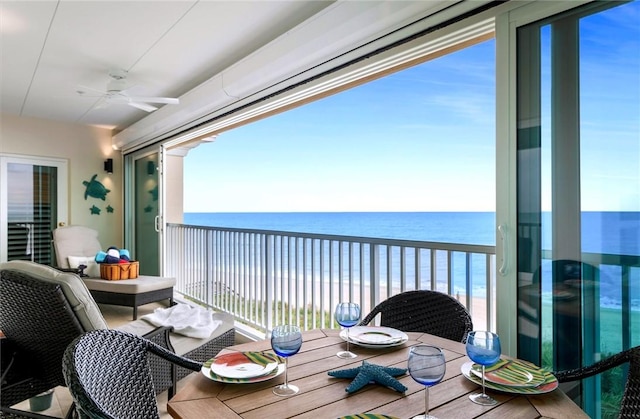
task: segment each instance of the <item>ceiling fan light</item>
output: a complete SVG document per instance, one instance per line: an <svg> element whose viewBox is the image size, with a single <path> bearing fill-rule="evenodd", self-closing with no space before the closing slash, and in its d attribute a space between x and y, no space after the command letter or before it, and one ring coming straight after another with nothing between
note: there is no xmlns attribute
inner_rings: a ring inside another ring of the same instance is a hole
<svg viewBox="0 0 640 419"><path fill-rule="evenodd" d="M110 77L116 80L119 80L124 79L127 77L128 71L127 71L123 69L113 68L114 69L110 69L109 74Z"/></svg>
<svg viewBox="0 0 640 419"><path fill-rule="evenodd" d="M127 83L126 79L114 79L110 81L109 82L107 86L107 91L111 93L112 92L120 92L126 89L127 87Z"/></svg>

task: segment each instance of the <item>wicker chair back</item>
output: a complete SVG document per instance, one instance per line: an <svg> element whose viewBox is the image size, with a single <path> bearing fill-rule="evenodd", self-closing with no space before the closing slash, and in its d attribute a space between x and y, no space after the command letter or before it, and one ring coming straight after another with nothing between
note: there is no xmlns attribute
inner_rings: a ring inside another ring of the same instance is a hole
<svg viewBox="0 0 640 419"><path fill-rule="evenodd" d="M60 285L41 281L25 273L3 268L0 272L0 328L6 337L2 342L2 387L0 393L0 406L6 408L52 388L65 385L61 367L62 356L67 346L84 331L69 303L63 293Z"/></svg>
<svg viewBox="0 0 640 419"><path fill-rule="evenodd" d="M362 320L361 325L367 325L380 313L380 325L393 328L407 332L423 332L459 342L466 342L466 336L473 328L471 316L463 305L451 296L440 292L428 290L418 290L414 291L408 291L395 295L380 303Z"/></svg>
<svg viewBox="0 0 640 419"><path fill-rule="evenodd" d="M65 351L62 362L64 377L75 404L76 410L81 418L158 418L159 416L152 377L148 357L153 354L174 364L196 371L201 370L202 364L182 357L148 340L132 334L116 330L97 330L88 332L74 340Z"/></svg>
<svg viewBox="0 0 640 419"><path fill-rule="evenodd" d="M575 381L590 377L615 367L628 363L629 365L625 390L623 395L619 417L621 419L640 419L640 346L628 349L617 354L602 360L590 366L569 370L554 373L559 382L563 383L566 382Z"/></svg>

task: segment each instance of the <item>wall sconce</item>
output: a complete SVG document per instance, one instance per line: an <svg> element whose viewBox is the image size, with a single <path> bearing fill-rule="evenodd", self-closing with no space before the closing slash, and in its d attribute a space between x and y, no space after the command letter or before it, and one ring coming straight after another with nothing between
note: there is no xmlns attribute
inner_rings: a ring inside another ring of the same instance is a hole
<svg viewBox="0 0 640 419"><path fill-rule="evenodd" d="M113 160L114 159L110 158L104 161L104 169L108 174L112 174L113 172Z"/></svg>
<svg viewBox="0 0 640 419"><path fill-rule="evenodd" d="M148 161L147 166L147 174L151 176L152 175L156 172L156 168L154 162L152 161Z"/></svg>

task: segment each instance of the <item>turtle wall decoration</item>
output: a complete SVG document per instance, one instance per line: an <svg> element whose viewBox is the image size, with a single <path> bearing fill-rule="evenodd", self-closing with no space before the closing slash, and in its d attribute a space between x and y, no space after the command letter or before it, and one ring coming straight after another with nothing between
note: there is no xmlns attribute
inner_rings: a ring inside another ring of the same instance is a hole
<svg viewBox="0 0 640 419"><path fill-rule="evenodd" d="M156 184L153 188L148 191L151 195L153 201L158 201L158 185Z"/></svg>
<svg viewBox="0 0 640 419"><path fill-rule="evenodd" d="M82 181L83 184L86 188L84 197L86 201L88 196L95 198L100 199L104 201L106 200L106 195L111 191L106 188L103 184L96 180L97 174L94 174L90 181Z"/></svg>

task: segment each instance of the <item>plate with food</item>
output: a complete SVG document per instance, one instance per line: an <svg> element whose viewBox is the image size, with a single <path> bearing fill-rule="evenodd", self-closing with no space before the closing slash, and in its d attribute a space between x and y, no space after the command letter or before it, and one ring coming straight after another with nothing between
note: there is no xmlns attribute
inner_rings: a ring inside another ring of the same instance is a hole
<svg viewBox="0 0 640 419"><path fill-rule="evenodd" d="M284 361L276 355L268 352L235 352L218 356L207 361L202 366L201 371L206 377L215 381L230 383L249 383L265 381L273 378L284 372Z"/></svg>
<svg viewBox="0 0 640 419"><path fill-rule="evenodd" d="M506 360L504 365L489 372L486 371L492 368L485 368L485 384L486 388L508 393L523 394L541 394L550 392L554 390L558 387L558 381L554 375L528 362L520 360L516 360L510 361ZM463 364L461 368L462 374L471 381L482 386L481 369L482 367L470 361ZM499 373L504 369L514 370L519 369L518 373L511 375L504 373Z"/></svg>
<svg viewBox="0 0 640 419"><path fill-rule="evenodd" d="M545 381L545 376L543 371L532 365L523 361L507 359L502 359L495 364L489 367L485 367L485 380L497 384L505 385L513 387L535 387L541 384ZM482 370L481 366L477 364L472 364L471 373L482 379Z"/></svg>

